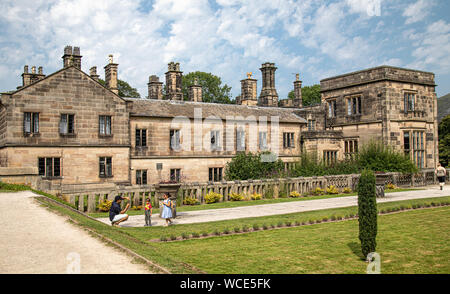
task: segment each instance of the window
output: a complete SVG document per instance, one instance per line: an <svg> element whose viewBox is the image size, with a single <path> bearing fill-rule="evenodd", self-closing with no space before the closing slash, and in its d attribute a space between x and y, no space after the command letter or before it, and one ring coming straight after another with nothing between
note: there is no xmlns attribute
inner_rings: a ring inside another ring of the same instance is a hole
<svg viewBox="0 0 450 294"><path fill-rule="evenodd" d="M293 148L295 147L294 140L294 133L283 133L283 147L286 148Z"/></svg>
<svg viewBox="0 0 450 294"><path fill-rule="evenodd" d="M34 134L39 133L39 113L24 112L24 133L27 134Z"/></svg>
<svg viewBox="0 0 450 294"><path fill-rule="evenodd" d="M417 166L417 167L422 168L424 167L425 157L425 144L424 137L425 135L423 131L408 131L404 133L404 149L405 155L412 157L412 159Z"/></svg>
<svg viewBox="0 0 450 294"><path fill-rule="evenodd" d="M38 158L38 165L39 175L48 178L56 177L60 177L61 173L60 158Z"/></svg>
<svg viewBox="0 0 450 294"><path fill-rule="evenodd" d="M222 181L223 177L222 175L223 171L223 168L221 167L217 167L219 168L209 168L209 181L211 182L215 182Z"/></svg>
<svg viewBox="0 0 450 294"><path fill-rule="evenodd" d="M262 150L266 150L268 149L267 140L267 132L259 132L259 149Z"/></svg>
<svg viewBox="0 0 450 294"><path fill-rule="evenodd" d="M112 134L111 129L111 116L99 116L99 131L100 135L107 136L111 135Z"/></svg>
<svg viewBox="0 0 450 294"><path fill-rule="evenodd" d="M336 100L330 100L332 101L328 101L328 117L333 118L331 117L336 117Z"/></svg>
<svg viewBox="0 0 450 294"><path fill-rule="evenodd" d="M415 109L415 94L413 93L404 93L404 109L405 113L406 113L410 111L414 111Z"/></svg>
<svg viewBox="0 0 450 294"><path fill-rule="evenodd" d="M181 169L170 169L170 179L171 181L180 182L181 180Z"/></svg>
<svg viewBox="0 0 450 294"><path fill-rule="evenodd" d="M356 115L361 114L361 96L357 96L359 97L355 97L347 98L347 114L350 115Z"/></svg>
<svg viewBox="0 0 450 294"><path fill-rule="evenodd" d="M210 132L211 146L211 150L220 150L220 131L215 130Z"/></svg>
<svg viewBox="0 0 450 294"><path fill-rule="evenodd" d="M344 142L345 146L344 150L345 158L347 159L354 158L354 157L358 152L358 140L345 140Z"/></svg>
<svg viewBox="0 0 450 294"><path fill-rule="evenodd" d="M74 115L72 114L61 114L60 120L59 129L60 134L74 134Z"/></svg>
<svg viewBox="0 0 450 294"><path fill-rule="evenodd" d="M112 177L112 158L110 157L100 157L99 160L99 176L102 177Z"/></svg>
<svg viewBox="0 0 450 294"><path fill-rule="evenodd" d="M246 147L245 136L245 131L241 130L237 130L236 135L236 147L237 151L245 151Z"/></svg>
<svg viewBox="0 0 450 294"><path fill-rule="evenodd" d="M314 120L308 120L308 131L315 131L315 127L316 121Z"/></svg>
<svg viewBox="0 0 450 294"><path fill-rule="evenodd" d="M327 151L323 151L323 159L326 165L330 165L336 162L337 160L337 151L331 151L325 150Z"/></svg>
<svg viewBox="0 0 450 294"><path fill-rule="evenodd" d="M180 130L170 130L170 148L173 150L180 150Z"/></svg>
<svg viewBox="0 0 450 294"><path fill-rule="evenodd" d="M147 170L136 170L136 184L139 185L147 185Z"/></svg>
<svg viewBox="0 0 450 294"><path fill-rule="evenodd" d="M143 147L147 146L147 134L146 136L147 130L145 129L136 129L136 147Z"/></svg>

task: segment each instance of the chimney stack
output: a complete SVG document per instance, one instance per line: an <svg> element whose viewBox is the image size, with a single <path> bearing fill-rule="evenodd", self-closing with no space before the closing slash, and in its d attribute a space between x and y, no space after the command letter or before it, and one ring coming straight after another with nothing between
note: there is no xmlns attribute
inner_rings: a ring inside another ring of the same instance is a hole
<svg viewBox="0 0 450 294"><path fill-rule="evenodd" d="M196 102L202 102L202 86L198 85L198 80L196 79L194 79L194 84L190 86L189 87L188 93L189 101Z"/></svg>
<svg viewBox="0 0 450 294"><path fill-rule="evenodd" d="M149 77L148 90L148 99L155 99L160 100L163 98L162 89L163 82L160 82L158 77L156 75L152 75Z"/></svg>
<svg viewBox="0 0 450 294"><path fill-rule="evenodd" d="M182 72L180 71L180 67L179 63L170 62L168 65L168 72L166 72L166 99L171 100L178 100L182 101L183 99L182 86Z"/></svg>
<svg viewBox="0 0 450 294"><path fill-rule="evenodd" d="M294 82L294 99L293 104L295 108L301 108L303 107L302 102L302 82L299 77L299 74L296 74L296 79Z"/></svg>
<svg viewBox="0 0 450 294"><path fill-rule="evenodd" d="M118 88L118 64L114 63L113 62L113 56L111 53L109 56L109 64L104 67L105 71L105 77L106 87L110 89L113 92L117 94L119 93Z"/></svg>
<svg viewBox="0 0 450 294"><path fill-rule="evenodd" d="M78 47L73 47L73 49L72 50L72 46L66 46L64 49L64 55L62 56L63 60L63 64L64 68L68 67L73 65L74 66L81 70L81 60L82 56L80 54L80 48Z"/></svg>
<svg viewBox="0 0 450 294"><path fill-rule="evenodd" d="M262 106L274 107L278 107L278 95L275 86L275 72L277 68L274 63L265 62L260 69L262 73L262 87L259 104Z"/></svg>
<svg viewBox="0 0 450 294"><path fill-rule="evenodd" d="M38 69L38 73L36 73L36 66L32 66L31 71L31 73L29 73L29 66L27 65L24 66L24 71L22 75L22 80L23 82L21 87L29 85L42 79L46 77L45 76L43 73L43 69L42 66L39 66Z"/></svg>
<svg viewBox="0 0 450 294"><path fill-rule="evenodd" d="M99 75L97 73L97 68L98 67L94 66L90 68L90 77L93 79L98 82L99 80Z"/></svg>
<svg viewBox="0 0 450 294"><path fill-rule="evenodd" d="M241 80L241 94L239 98L238 104L245 105L250 105L255 106L258 104L257 95L257 80L251 78L252 74L251 72L247 74L247 79Z"/></svg>

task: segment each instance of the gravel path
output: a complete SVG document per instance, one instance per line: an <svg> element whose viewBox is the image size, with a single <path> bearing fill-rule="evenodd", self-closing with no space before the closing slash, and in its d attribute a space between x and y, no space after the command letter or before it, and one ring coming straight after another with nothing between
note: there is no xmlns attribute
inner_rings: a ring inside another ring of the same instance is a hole
<svg viewBox="0 0 450 294"><path fill-rule="evenodd" d="M31 197L35 196L31 191L12 193L0 193L0 233L1 237L0 248L0 274L6 273L25 274L33 273L46 274L68 273L68 272L76 273L78 267L81 274L95 273L99 274L108 273L115 274L150 273L145 265L132 263L132 258L117 249L108 246L81 229L67 222L65 217L55 214L43 207Z"/></svg>
<svg viewBox="0 0 450 294"><path fill-rule="evenodd" d="M345 197L299 201L241 207L217 209L193 211L181 212L177 212L177 217L174 221L174 224L182 224L208 222L234 219L250 217L257 217L292 213L333 208L348 207L357 205L357 196L349 196ZM447 184L443 191L440 191L438 186L428 187L424 190L387 193L385 198L381 198L377 199L377 203L414 199L450 196L450 188ZM128 221L121 224L124 227L142 227L145 223L144 215L136 215L130 216ZM164 224L165 220L159 218L159 214L152 217L152 226L160 226ZM100 221L110 225L109 218L99 218Z"/></svg>

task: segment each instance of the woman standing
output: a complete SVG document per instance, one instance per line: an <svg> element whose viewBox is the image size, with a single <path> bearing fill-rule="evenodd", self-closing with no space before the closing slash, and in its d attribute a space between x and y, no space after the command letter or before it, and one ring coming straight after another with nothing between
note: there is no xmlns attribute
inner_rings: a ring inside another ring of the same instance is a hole
<svg viewBox="0 0 450 294"><path fill-rule="evenodd" d="M440 186L440 190L443 190L443 187L445 183L446 173L446 169L444 167L443 168L439 162L437 165L436 171L435 172L439 182Z"/></svg>
<svg viewBox="0 0 450 294"><path fill-rule="evenodd" d="M169 226L167 225L172 224L171 218L173 217L172 212L173 203L172 202L169 198L170 194L166 193L162 196L164 197L163 204L163 210L161 216L163 218L166 220L166 226Z"/></svg>

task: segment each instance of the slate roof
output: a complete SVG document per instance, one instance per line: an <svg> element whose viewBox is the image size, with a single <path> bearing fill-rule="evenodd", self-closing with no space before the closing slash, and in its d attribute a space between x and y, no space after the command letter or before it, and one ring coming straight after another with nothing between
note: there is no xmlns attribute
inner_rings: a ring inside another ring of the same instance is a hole
<svg viewBox="0 0 450 294"><path fill-rule="evenodd" d="M171 118L179 116L184 116L190 118L194 118L194 109L202 108L202 118L206 118L209 116L214 116L224 120L229 116L241 116L245 119L250 116L254 116L258 120L258 116L266 116L268 121L270 122L272 116L278 116L280 122L299 123L306 123L306 120L295 113L296 109L289 108L267 107L252 106L231 104L225 104L183 101L130 98L125 98L126 101L132 102L132 109L130 113L131 116L152 117L160 117Z"/></svg>

